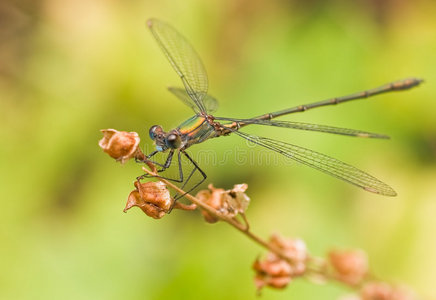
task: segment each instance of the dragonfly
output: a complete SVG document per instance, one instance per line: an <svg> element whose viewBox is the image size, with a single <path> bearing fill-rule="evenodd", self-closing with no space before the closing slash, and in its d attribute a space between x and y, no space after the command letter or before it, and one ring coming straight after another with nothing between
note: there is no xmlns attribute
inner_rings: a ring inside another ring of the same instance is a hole
<svg viewBox="0 0 436 300"><path fill-rule="evenodd" d="M386 196L396 196L396 192L390 186L371 175L351 165L324 154L289 143L246 133L240 130L249 125L261 125L327 133L356 137L382 139L389 139L387 135L358 130L291 121L274 120L279 117L320 107L338 104L358 99L362 99L389 92L407 90L420 84L423 80L416 78L408 78L396 81L371 89L340 97L332 98L317 102L301 105L251 118L235 118L217 117L211 114L216 111L218 104L217 100L208 93L208 77L200 57L185 37L170 25L158 19L149 19L146 23L153 36L173 68L183 83L184 88L170 87L169 91L180 100L194 111L195 115L180 124L177 128L165 132L161 125L155 125L150 128L149 134L155 145L156 149L144 158L160 166L159 173L163 172L170 167L176 154L178 162L179 178L165 178L183 184L182 189L192 177L195 172L199 172L201 179L190 189L186 193L190 192L206 180L207 176L197 163L186 151L190 147L213 138L234 134L257 145L275 152L291 159L361 188L366 191ZM183 156L194 166L189 174L184 174L181 162ZM160 163L150 160L155 154L164 152L168 154L164 163ZM184 194L176 196L175 200L184 196ZM144 174L141 179L148 176Z"/></svg>

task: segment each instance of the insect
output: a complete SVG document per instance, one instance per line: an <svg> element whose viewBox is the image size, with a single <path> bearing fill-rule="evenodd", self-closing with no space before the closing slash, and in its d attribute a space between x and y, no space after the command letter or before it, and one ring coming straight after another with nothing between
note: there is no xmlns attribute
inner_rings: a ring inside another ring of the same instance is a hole
<svg viewBox="0 0 436 300"><path fill-rule="evenodd" d="M195 114L176 128L166 132L160 125L153 125L149 130L150 138L155 142L156 150L148 155L147 160L160 152L169 152L164 164L154 162L162 168L157 172L163 172L171 166L175 154L177 155L179 174L179 178L170 180L182 183L184 187L197 170L203 177L188 192L200 185L207 177L206 173L202 170L198 164L186 151L189 147L206 141L212 138L234 134L255 144L276 152L294 160L373 193L389 196L395 196L396 192L388 185L367 173L339 160L318 152L288 143L245 133L241 129L249 125L262 125L321 132L358 137L385 139L390 138L385 135L357 130L321 125L288 121L279 121L274 119L289 114L306 111L314 108L342 103L353 100L366 98L380 94L395 91L407 90L420 84L422 80L415 78L409 78L397 81L375 88L345 96L297 106L279 111L268 113L249 119L238 119L212 116L218 105L217 100L208 94L208 77L202 62L196 52L187 40L171 26L157 19L148 19L147 25L173 68L182 81L184 88L168 88L176 97L194 110ZM194 167L187 176L183 172L181 163L183 155ZM180 195L176 200L184 195Z"/></svg>

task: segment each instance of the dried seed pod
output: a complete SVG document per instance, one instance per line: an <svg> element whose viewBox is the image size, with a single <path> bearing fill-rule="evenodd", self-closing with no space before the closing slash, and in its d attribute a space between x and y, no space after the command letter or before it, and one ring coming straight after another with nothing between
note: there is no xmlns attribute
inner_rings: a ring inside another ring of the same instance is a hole
<svg viewBox="0 0 436 300"><path fill-rule="evenodd" d="M209 184L208 187L209 190L202 190L197 193L196 197L202 202L210 206L220 213L226 214L227 212L226 193L224 189L216 188L211 184ZM203 216L208 223L216 223L219 219L215 216L207 211L201 210Z"/></svg>
<svg viewBox="0 0 436 300"><path fill-rule="evenodd" d="M412 291L405 287L397 286L393 286L387 283L383 282L370 282L365 285L361 290L360 294L361 300L416 300L417 298Z"/></svg>
<svg viewBox="0 0 436 300"><path fill-rule="evenodd" d="M248 206L250 199L245 193L247 186L246 184L235 185L233 189L227 190L216 188L211 184L208 187L209 190L203 190L198 192L196 196L199 200L215 209L218 212L224 215L231 217L235 217L239 213L244 213ZM206 221L210 223L214 223L218 221L218 218L206 211L202 210L202 213Z"/></svg>
<svg viewBox="0 0 436 300"><path fill-rule="evenodd" d="M307 249L306 245L303 240L299 239L291 239L282 237L277 234L273 234L270 239L270 244L282 250L287 257L293 262L292 267L293 268L292 272L293 276L299 276L303 274L306 270L306 263L308 255L307 253Z"/></svg>
<svg viewBox="0 0 436 300"><path fill-rule="evenodd" d="M124 212L134 206L141 208L145 214L156 219L160 219L167 213L170 208L172 204L172 200L169 192L164 183L160 182L152 182L140 183L136 180L135 185L136 189L132 191L129 195L127 203Z"/></svg>
<svg viewBox="0 0 436 300"><path fill-rule="evenodd" d="M263 287L267 286L278 289L282 289L286 287L291 281L291 277L287 276L279 277L267 277L260 275L256 275L254 280L257 290L260 291Z"/></svg>
<svg viewBox="0 0 436 300"><path fill-rule="evenodd" d="M333 250L328 254L329 261L337 278L343 282L350 285L357 285L364 279L368 272L368 261L366 253L360 250L351 250L345 251Z"/></svg>
<svg viewBox="0 0 436 300"><path fill-rule="evenodd" d="M233 189L227 191L228 195L230 196L227 201L229 207L229 211L232 211L235 215L239 213L241 214L245 212L248 207L250 200L250 199L245 193L246 189L247 191L248 185L246 184L237 184L236 186L235 184Z"/></svg>
<svg viewBox="0 0 436 300"><path fill-rule="evenodd" d="M118 131L114 129L105 129L100 131L103 133L103 138L99 142L99 146L107 153L113 158L122 163L124 163L131 158L140 153L139 145L140 139L136 132L132 132Z"/></svg>
<svg viewBox="0 0 436 300"><path fill-rule="evenodd" d="M275 234L270 237L270 245L283 251L292 263L280 257L276 254L272 252L268 252L265 259L263 260L256 259L253 265L253 269L256 271L255 280L255 284L258 290L266 286L274 288L284 288L294 278L303 275L306 269L307 252L305 244L301 239L285 239Z"/></svg>

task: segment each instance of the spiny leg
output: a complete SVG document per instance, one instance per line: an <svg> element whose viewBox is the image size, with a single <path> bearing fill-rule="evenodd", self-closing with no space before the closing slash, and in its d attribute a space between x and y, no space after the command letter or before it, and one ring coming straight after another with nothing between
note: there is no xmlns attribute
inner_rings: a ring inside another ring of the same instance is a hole
<svg viewBox="0 0 436 300"><path fill-rule="evenodd" d="M150 158L159 152L159 151L156 150L154 151L148 155L145 156L145 157L141 159L137 157L135 157L135 162L138 163L143 163L147 161L149 161Z"/></svg>
<svg viewBox="0 0 436 300"><path fill-rule="evenodd" d="M181 150L179 152L179 168L181 168L180 159L180 153L182 152L194 166L193 170L190 173L186 180L181 187L182 190L190 180L195 172L195 171L199 171L203 178L187 191L181 195L176 194L174 197L174 201L168 212L169 213L170 213L179 199L182 198L196 188L203 182L206 180L207 176L205 173L198 165L185 151ZM183 174L181 170L180 172L182 174Z"/></svg>
<svg viewBox="0 0 436 300"><path fill-rule="evenodd" d="M146 161L150 161L150 162L163 168L164 168L164 164L157 162L149 159L151 158L155 155L161 151L156 150L154 151L148 155L143 159L134 158L137 163L145 163ZM161 172L163 170L158 170L158 172ZM148 175L144 177L149 177Z"/></svg>
<svg viewBox="0 0 436 300"><path fill-rule="evenodd" d="M155 177L160 178L174 182L182 183L184 180L183 171L181 165L181 161L180 150L178 153L178 161L179 175L179 179L177 179L156 175L158 176L153 176L146 174L137 177L137 180L143 180L141 179L146 178ZM158 165L162 167L162 169L161 170L157 170L157 172L162 172L169 168L171 166L172 160L174 154L174 150L171 150L167 157L165 164L162 164L152 161L151 162ZM150 157L156 154L156 151L146 157Z"/></svg>
<svg viewBox="0 0 436 300"><path fill-rule="evenodd" d="M158 153L160 152L157 150L156 150L154 151L145 157L147 157L147 159L149 159Z"/></svg>
<svg viewBox="0 0 436 300"><path fill-rule="evenodd" d="M174 150L171 150L167 158L165 163L162 167L162 169L157 171L157 172L161 172L164 171L171 166L172 160L174 154Z"/></svg>
<svg viewBox="0 0 436 300"><path fill-rule="evenodd" d="M177 200L183 197L195 189L202 183L206 180L207 176L206 174L198 165L184 150L180 150L188 159L193 165L194 167L186 181L184 183L182 187L182 188L185 187L188 182L192 177L192 176L196 170L198 170L202 176L203 178L198 182L191 188L183 194L177 197Z"/></svg>
<svg viewBox="0 0 436 300"><path fill-rule="evenodd" d="M198 168L194 166L194 167L191 171L189 175L180 188L181 189L183 190L184 188L190 180L193 175L197 169ZM181 198L181 197L186 194L184 194L181 196L177 195L179 194L177 192L174 196L175 201Z"/></svg>

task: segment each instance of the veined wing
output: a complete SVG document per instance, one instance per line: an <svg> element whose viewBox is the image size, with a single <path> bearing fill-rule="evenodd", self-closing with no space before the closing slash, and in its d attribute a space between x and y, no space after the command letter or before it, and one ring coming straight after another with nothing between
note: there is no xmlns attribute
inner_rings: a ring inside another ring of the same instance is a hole
<svg viewBox="0 0 436 300"><path fill-rule="evenodd" d="M167 89L172 93L184 103L188 106L190 107L198 114L199 110L195 103L194 103L192 98L187 94L186 90L182 88L170 87ZM206 94L203 99L203 102L206 112L210 113L216 111L218 107L218 103L216 99L210 95Z"/></svg>
<svg viewBox="0 0 436 300"><path fill-rule="evenodd" d="M240 123L241 127L245 125L252 124L272 126L288 128L302 130L315 131L335 134L351 136L358 137L370 138L389 139L389 136L381 134L374 133L358 130L345 128L335 127L331 126L306 123L287 121L266 120L258 119L237 119L227 118L215 117L216 120L221 120L235 122Z"/></svg>
<svg viewBox="0 0 436 300"><path fill-rule="evenodd" d="M206 71L197 53L185 38L172 27L169 25L157 19L148 19L147 25L176 72L178 74L182 81L188 94L192 99L199 111L206 112L202 99L207 95L208 85L208 80Z"/></svg>
<svg viewBox="0 0 436 300"><path fill-rule="evenodd" d="M396 192L391 187L372 176L350 165L336 159L315 151L291 144L278 141L268 138L250 135L239 131L234 131L234 133L254 143L279 153L298 162L309 166L337 178L362 188L367 191L387 196L396 196Z"/></svg>

